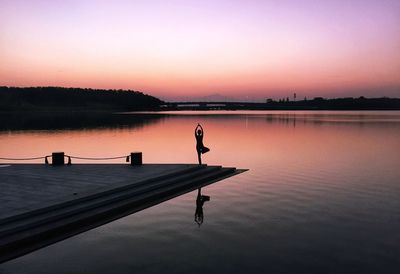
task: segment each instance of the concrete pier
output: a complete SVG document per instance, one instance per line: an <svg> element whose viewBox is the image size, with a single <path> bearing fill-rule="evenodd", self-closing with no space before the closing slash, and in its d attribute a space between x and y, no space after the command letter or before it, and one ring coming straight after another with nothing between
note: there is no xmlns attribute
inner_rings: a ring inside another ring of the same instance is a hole
<svg viewBox="0 0 400 274"><path fill-rule="evenodd" d="M55 166L36 164L1 164L0 169L0 246L0 262L6 261L45 246L154 205L204 186L245 171L234 168L224 168L220 166L214 166L183 164L146 164L140 165L118 164L79 164Z"/></svg>

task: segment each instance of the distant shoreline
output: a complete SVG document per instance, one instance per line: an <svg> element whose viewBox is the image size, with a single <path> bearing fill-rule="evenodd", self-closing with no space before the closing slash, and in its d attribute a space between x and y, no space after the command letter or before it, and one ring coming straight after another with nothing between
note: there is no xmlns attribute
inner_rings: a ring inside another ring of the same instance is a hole
<svg viewBox="0 0 400 274"><path fill-rule="evenodd" d="M163 109L170 110L251 110L300 110L316 111L319 110L352 110L356 111L369 110L400 110L400 98L389 98L385 97L381 98L367 98L363 97L355 98L343 98L327 99L320 97L316 97L315 99L309 100L290 101L289 99L285 100L275 101L271 99L267 99L265 103L235 102L180 102L166 103Z"/></svg>
<svg viewBox="0 0 400 274"><path fill-rule="evenodd" d="M0 113L95 113L108 113L138 111L162 111L215 110L239 110L258 111L262 110L275 111L297 111L307 111L330 110L332 111L347 110L357 111L368 110L380 111L385 110L400 110L400 98L390 98L386 97L378 98L366 98L362 96L357 98L351 98L353 97L329 99L318 97L311 99L297 100L281 99L277 101L272 99L266 99L265 103L243 102L223 102L219 101L201 102L165 102L153 96L148 95L138 91L128 90L111 90L53 87L29 87L25 88L15 87L0 87Z"/></svg>

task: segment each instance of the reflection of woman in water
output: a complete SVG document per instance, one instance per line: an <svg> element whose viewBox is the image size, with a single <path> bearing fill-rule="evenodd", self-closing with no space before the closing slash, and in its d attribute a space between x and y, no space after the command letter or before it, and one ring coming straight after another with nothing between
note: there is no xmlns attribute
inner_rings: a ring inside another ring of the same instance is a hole
<svg viewBox="0 0 400 274"><path fill-rule="evenodd" d="M203 222L204 217L203 210L203 206L205 202L210 200L210 197L205 195L201 195L201 188L199 188L197 197L196 202L195 221L198 225L200 228L200 226Z"/></svg>
<svg viewBox="0 0 400 274"><path fill-rule="evenodd" d="M199 164L202 164L201 159L201 154L207 153L210 149L204 146L203 142L204 132L204 131L201 125L199 123L195 129L195 136L197 144L196 145L196 149L197 151Z"/></svg>

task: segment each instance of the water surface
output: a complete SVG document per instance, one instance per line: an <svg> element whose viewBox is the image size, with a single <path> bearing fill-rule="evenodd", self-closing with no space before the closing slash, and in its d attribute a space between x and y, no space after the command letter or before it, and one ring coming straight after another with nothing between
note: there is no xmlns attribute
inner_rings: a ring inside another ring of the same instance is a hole
<svg viewBox="0 0 400 274"><path fill-rule="evenodd" d="M205 128L204 144L212 149L203 159L204 163L249 168L248 172L203 188L202 193L212 198L203 205L204 221L200 227L194 221L197 191L190 193L58 243L1 265L0 272L11 273L256 273L400 273L400 112L346 111L291 112L287 111L235 112L189 112L148 114L119 114L111 118L91 117L75 126L66 118L50 119L50 124L41 118L20 118L0 127L0 157L21 157L46 155L59 150L75 156L97 157L125 155L132 151L142 151L146 163L192 163L196 161L194 129L198 122Z"/></svg>

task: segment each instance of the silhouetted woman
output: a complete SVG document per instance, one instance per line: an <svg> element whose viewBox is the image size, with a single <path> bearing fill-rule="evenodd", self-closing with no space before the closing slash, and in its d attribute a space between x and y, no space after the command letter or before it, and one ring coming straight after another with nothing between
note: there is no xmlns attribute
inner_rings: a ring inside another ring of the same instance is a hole
<svg viewBox="0 0 400 274"><path fill-rule="evenodd" d="M201 159L201 154L207 153L210 149L204 146L203 142L204 132L204 131L201 125L199 123L195 129L195 136L197 144L196 145L196 149L197 151L199 164L202 164Z"/></svg>

